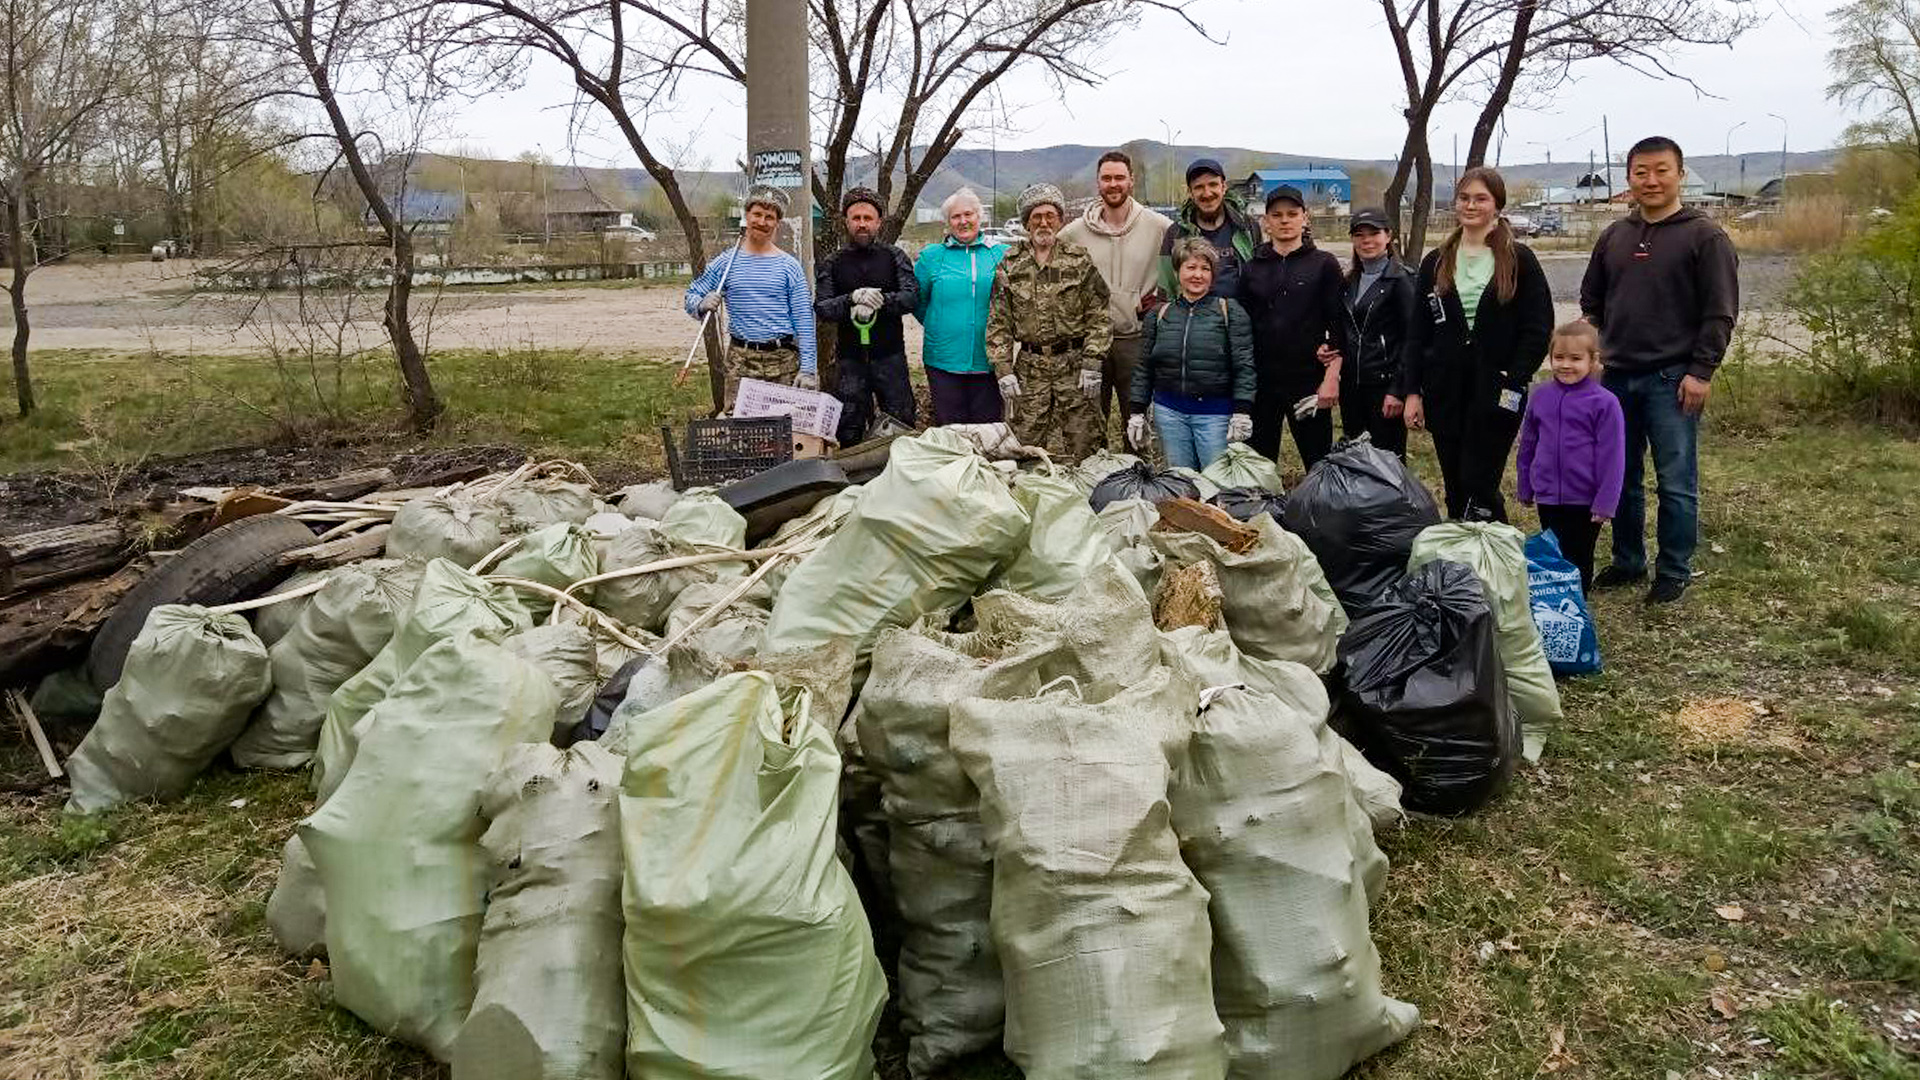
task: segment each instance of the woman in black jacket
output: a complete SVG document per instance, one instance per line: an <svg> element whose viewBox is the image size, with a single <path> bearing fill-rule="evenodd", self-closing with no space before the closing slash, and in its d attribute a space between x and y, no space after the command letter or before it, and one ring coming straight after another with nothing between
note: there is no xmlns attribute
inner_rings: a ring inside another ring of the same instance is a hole
<svg viewBox="0 0 1920 1080"><path fill-rule="evenodd" d="M1349 222L1354 256L1346 278L1345 299L1349 322L1349 344L1355 355L1347 358L1342 370L1340 408L1344 438L1351 439L1367 433L1374 444L1404 459L1407 429L1402 419L1407 377L1406 350L1409 322L1415 310L1415 281L1412 271L1399 260L1383 210L1368 208L1356 211Z"/></svg>
<svg viewBox="0 0 1920 1080"><path fill-rule="evenodd" d="M1554 313L1549 285L1534 253L1518 242L1500 213L1506 203L1506 186L1500 174L1489 167L1466 169L1456 186L1454 206L1460 225L1440 247L1423 259L1416 288L1417 306L1409 327L1410 370L1405 409L1406 426L1431 430L1441 467L1449 516L1456 519L1483 513L1498 522L1507 520L1500 485L1523 416L1527 387L1544 359L1553 327Z"/></svg>

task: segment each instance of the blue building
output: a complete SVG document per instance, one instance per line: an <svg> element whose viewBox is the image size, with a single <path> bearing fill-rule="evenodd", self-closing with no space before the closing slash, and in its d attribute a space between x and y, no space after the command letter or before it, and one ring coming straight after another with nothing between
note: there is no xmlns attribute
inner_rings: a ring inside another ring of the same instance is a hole
<svg viewBox="0 0 1920 1080"><path fill-rule="evenodd" d="M1305 196L1310 212L1344 215L1349 212L1352 195L1352 180L1342 167L1309 165L1305 167L1257 170L1236 185L1251 207L1261 208L1268 193L1276 187L1285 184L1295 186Z"/></svg>

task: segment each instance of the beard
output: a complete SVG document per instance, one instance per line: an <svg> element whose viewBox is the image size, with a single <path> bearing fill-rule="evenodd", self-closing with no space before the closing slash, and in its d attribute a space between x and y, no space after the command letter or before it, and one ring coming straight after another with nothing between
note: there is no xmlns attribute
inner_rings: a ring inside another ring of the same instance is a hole
<svg viewBox="0 0 1920 1080"><path fill-rule="evenodd" d="M852 244L858 247L866 247L872 245L877 239L878 229L855 228L849 230L849 238Z"/></svg>
<svg viewBox="0 0 1920 1080"><path fill-rule="evenodd" d="M1105 205L1116 208L1124 205L1130 197L1129 193L1121 191L1103 192L1101 197Z"/></svg>
<svg viewBox="0 0 1920 1080"><path fill-rule="evenodd" d="M1029 230L1029 239L1034 246L1043 248L1052 246L1057 238L1057 230L1043 227Z"/></svg>

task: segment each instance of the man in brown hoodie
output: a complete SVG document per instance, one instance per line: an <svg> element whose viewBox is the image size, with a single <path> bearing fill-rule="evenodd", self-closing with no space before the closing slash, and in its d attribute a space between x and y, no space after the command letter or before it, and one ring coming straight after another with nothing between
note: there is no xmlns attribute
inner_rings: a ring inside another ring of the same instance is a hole
<svg viewBox="0 0 1920 1080"><path fill-rule="evenodd" d="M1087 249L1108 289L1113 338L1104 366L1099 406L1103 417L1109 413L1109 396L1124 413L1132 375L1142 353L1142 300L1157 284L1161 243L1171 220L1133 200L1135 182L1131 159L1118 149L1102 155L1096 168L1100 200L1063 228L1060 236Z"/></svg>

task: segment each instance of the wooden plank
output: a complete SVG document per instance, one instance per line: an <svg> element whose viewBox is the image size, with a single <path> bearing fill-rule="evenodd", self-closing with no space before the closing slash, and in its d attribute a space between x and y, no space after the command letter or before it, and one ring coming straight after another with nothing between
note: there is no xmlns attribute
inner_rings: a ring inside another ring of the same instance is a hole
<svg viewBox="0 0 1920 1080"><path fill-rule="evenodd" d="M0 539L0 596L47 588L68 581L108 573L126 561L133 539L124 523L111 520L44 529Z"/></svg>
<svg viewBox="0 0 1920 1080"><path fill-rule="evenodd" d="M1243 554L1258 544L1259 530L1233 518L1220 508L1188 499L1174 499L1161 502L1158 507L1160 519L1155 529L1197 533L1211 538L1233 553Z"/></svg>
<svg viewBox="0 0 1920 1080"><path fill-rule="evenodd" d="M209 528L217 528L242 518L275 512L292 504L292 500L266 493L257 488L243 487L235 490L220 500L214 512Z"/></svg>
<svg viewBox="0 0 1920 1080"><path fill-rule="evenodd" d="M56 780L65 775L55 756L43 728L25 696L17 690L7 690L7 696L21 722L26 728L51 778Z"/></svg>
<svg viewBox="0 0 1920 1080"><path fill-rule="evenodd" d="M290 501L350 501L394 484L397 478L391 469L379 467L353 471L332 477L275 487L271 493Z"/></svg>
<svg viewBox="0 0 1920 1080"><path fill-rule="evenodd" d="M313 568L328 568L379 556L384 549L387 533L392 526L382 522L363 531L320 544L288 552L281 557L281 564Z"/></svg>

